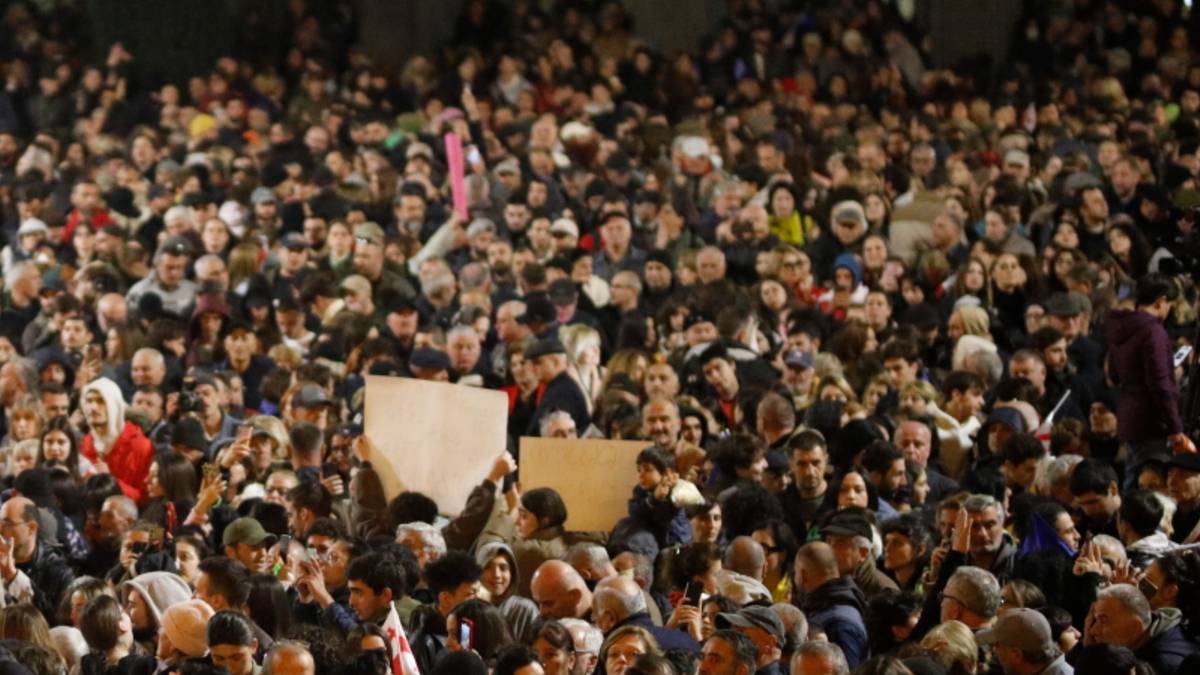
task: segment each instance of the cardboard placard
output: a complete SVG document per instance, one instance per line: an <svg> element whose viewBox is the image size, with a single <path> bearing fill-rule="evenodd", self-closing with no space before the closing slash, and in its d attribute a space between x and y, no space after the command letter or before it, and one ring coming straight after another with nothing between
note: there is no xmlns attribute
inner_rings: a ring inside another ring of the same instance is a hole
<svg viewBox="0 0 1200 675"><path fill-rule="evenodd" d="M502 392L467 386L397 377L367 376L364 406L364 432L379 451L371 458L389 500L406 490L420 491L435 500L442 514L457 514L463 507L472 489L486 477L495 460L506 448L507 396Z"/></svg>
<svg viewBox="0 0 1200 675"><path fill-rule="evenodd" d="M626 441L591 439L565 439L522 437L520 441L520 480L523 491L545 486L553 488L562 496L567 508L566 529L574 531L608 531L628 513L627 503L637 482L636 456L652 444L648 441Z"/></svg>

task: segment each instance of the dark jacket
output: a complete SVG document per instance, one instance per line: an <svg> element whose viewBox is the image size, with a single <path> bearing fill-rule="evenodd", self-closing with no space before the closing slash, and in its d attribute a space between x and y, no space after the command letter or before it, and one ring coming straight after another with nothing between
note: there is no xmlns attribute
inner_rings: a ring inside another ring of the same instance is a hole
<svg viewBox="0 0 1200 675"><path fill-rule="evenodd" d="M660 648L664 651L675 649L682 649L696 654L700 653L700 644L690 635L682 630L654 625L648 612L640 612L629 617L619 623L617 627L632 625L644 628L654 636Z"/></svg>
<svg viewBox="0 0 1200 675"><path fill-rule="evenodd" d="M89 653L82 658L79 665L81 675L152 675L156 672L157 662L155 656L144 656L131 654L119 660L115 666L108 666L103 654Z"/></svg>
<svg viewBox="0 0 1200 675"><path fill-rule="evenodd" d="M33 558L27 563L16 565L19 570L28 576L34 591L33 602L40 612L47 617L56 616L60 601L65 590L76 579L72 569L62 557L43 542L38 542Z"/></svg>
<svg viewBox="0 0 1200 675"><path fill-rule="evenodd" d="M825 583L804 597L801 607L808 620L824 629L829 641L841 647L852 670L868 658L868 637L863 618L866 599L850 577L844 576Z"/></svg>
<svg viewBox="0 0 1200 675"><path fill-rule="evenodd" d="M690 527L683 509L677 507L668 499L657 499L652 491L636 485L628 502L628 514L639 526L652 534L661 549L677 544L690 544L692 539Z"/></svg>
<svg viewBox="0 0 1200 675"><path fill-rule="evenodd" d="M1142 645L1134 651L1136 656L1151 665L1159 675L1173 675L1178 669L1183 660L1197 651L1197 645L1187 638L1180 627L1181 615L1179 610L1172 608L1166 608L1154 612Z"/></svg>
<svg viewBox="0 0 1200 675"><path fill-rule="evenodd" d="M1141 310L1113 310L1106 316L1105 333L1108 346L1109 374L1118 386L1120 394L1117 409L1119 437L1133 443L1159 439L1182 432L1179 391L1175 383L1171 343L1163 324L1159 319Z"/></svg>
<svg viewBox="0 0 1200 675"><path fill-rule="evenodd" d="M540 436L540 422L543 416L553 411L560 410L570 414L576 425L576 429L582 435L590 423L587 400L579 385L564 371L548 383L540 397L537 408L526 432L530 436Z"/></svg>

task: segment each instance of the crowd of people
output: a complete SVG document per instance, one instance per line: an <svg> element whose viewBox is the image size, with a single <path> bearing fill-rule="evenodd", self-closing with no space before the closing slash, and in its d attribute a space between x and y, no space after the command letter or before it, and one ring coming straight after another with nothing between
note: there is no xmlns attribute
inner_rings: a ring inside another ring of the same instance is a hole
<svg viewBox="0 0 1200 675"><path fill-rule="evenodd" d="M99 51L84 38L82 3L6 2L0 34L0 272L0 673L22 675L608 674L1116 675L1200 673L1200 459L1192 440L1200 198L1200 17L1176 0L1027 2L1004 63L972 60L937 68L911 2L727 0L725 19L691 51L666 54L644 41L621 1L467 0L446 45L390 71L356 44L360 20L349 0L286 2L286 44L273 51L249 29L232 54L179 83L120 43ZM413 378L507 393L509 442L464 504L437 503L421 492L385 493L378 458L422 450L363 435L365 375ZM570 531L562 494L520 480L519 437L640 439L626 515L601 532Z"/></svg>

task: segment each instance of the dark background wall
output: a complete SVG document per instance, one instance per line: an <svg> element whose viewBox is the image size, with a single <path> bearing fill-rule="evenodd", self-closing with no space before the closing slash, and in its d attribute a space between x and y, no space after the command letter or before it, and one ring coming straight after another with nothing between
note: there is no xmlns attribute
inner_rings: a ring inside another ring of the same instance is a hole
<svg viewBox="0 0 1200 675"><path fill-rule="evenodd" d="M187 73L201 70L239 46L254 46L256 51L276 56L287 29L286 0L86 0L95 50L99 57L115 39L123 41L138 58L139 75L180 81ZM414 53L428 53L451 37L454 23L465 0L355 0L360 10L358 42L384 64L397 66ZM918 0L918 16L932 33L937 65L946 65L983 50L999 63L1005 59L1011 29L1021 9L1021 0ZM724 14L724 0L625 0L635 20L638 34L664 52L695 48L700 37L716 28Z"/></svg>

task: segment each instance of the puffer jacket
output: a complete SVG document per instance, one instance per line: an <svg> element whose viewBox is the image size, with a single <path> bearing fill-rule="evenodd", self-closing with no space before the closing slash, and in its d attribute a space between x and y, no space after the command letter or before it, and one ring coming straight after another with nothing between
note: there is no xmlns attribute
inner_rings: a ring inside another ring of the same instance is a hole
<svg viewBox="0 0 1200 675"><path fill-rule="evenodd" d="M1108 351L1109 373L1120 389L1117 412L1119 437L1133 443L1163 438L1182 432L1179 392L1175 382L1170 339L1161 321L1148 313L1138 310L1113 310L1106 317L1105 334Z"/></svg>

